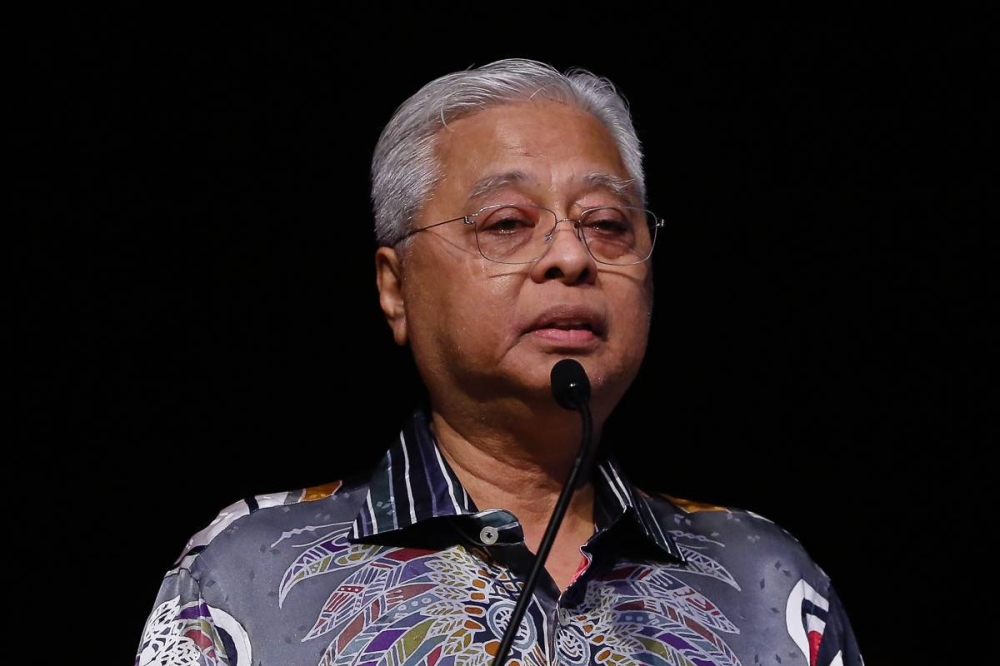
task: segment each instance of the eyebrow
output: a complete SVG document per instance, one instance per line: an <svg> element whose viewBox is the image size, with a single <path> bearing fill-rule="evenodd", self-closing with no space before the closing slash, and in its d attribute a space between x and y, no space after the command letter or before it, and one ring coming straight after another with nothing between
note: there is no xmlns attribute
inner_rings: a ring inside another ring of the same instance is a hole
<svg viewBox="0 0 1000 666"><path fill-rule="evenodd" d="M509 171L501 173L488 175L476 181L470 189L468 201L472 202L485 197L495 192L506 188L512 185L520 184L526 182L538 182L523 171Z"/></svg>
<svg viewBox="0 0 1000 666"><path fill-rule="evenodd" d="M516 170L486 176L476 181L470 189L468 200L473 202L512 185L516 185L524 183L538 183L537 179L522 171ZM583 179L590 189L601 189L609 192L628 204L638 205L639 198L635 185L634 179L627 179L603 172L596 172L585 175Z"/></svg>
<svg viewBox="0 0 1000 666"><path fill-rule="evenodd" d="M584 179L588 184L592 188L600 189L608 191L626 203L633 205L639 205L639 196L635 184L635 180L631 178L626 179L607 173L597 172L586 175Z"/></svg>

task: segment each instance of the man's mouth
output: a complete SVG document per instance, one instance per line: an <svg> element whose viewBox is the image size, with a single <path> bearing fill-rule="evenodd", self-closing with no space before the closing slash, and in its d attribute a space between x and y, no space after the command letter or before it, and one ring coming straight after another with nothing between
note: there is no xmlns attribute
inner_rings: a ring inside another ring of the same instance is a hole
<svg viewBox="0 0 1000 666"><path fill-rule="evenodd" d="M558 306L548 310L535 319L527 329L528 333L553 342L577 345L584 343L592 343L604 336L605 330L605 323L603 318L595 311L585 308L566 306Z"/></svg>

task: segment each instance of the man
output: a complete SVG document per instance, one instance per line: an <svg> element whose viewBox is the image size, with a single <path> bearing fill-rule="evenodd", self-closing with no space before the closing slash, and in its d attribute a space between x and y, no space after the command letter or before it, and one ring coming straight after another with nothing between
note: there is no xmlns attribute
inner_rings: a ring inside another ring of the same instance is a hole
<svg viewBox="0 0 1000 666"><path fill-rule="evenodd" d="M514 58L433 80L399 107L379 139L371 173L377 233L376 272L380 303L397 344L409 346L429 398L428 408L417 411L371 476L291 493L261 496L233 505L190 541L176 568L167 573L139 647L136 664L490 664L496 656L522 664L862 664L851 626L829 579L788 532L756 514L648 494L633 486L606 452L562 504L564 484L578 465L578 452L589 428L593 442L638 371L647 345L653 290L650 260L660 220L647 210L641 151L626 106L611 83L582 70L561 73L541 63ZM567 358L581 364L590 393L588 401L578 375L572 384L583 415L560 405L553 396L553 366ZM539 550L548 552L510 645L500 648ZM545 532L558 505L564 518L554 537Z"/></svg>

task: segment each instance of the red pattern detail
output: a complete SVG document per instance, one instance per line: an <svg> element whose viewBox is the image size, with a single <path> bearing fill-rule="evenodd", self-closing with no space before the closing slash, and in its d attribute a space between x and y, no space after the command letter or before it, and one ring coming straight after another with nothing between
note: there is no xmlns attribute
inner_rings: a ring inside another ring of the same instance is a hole
<svg viewBox="0 0 1000 666"><path fill-rule="evenodd" d="M571 582L572 583L586 571L590 564L591 560L587 555L582 555L580 562Z"/></svg>
<svg viewBox="0 0 1000 666"><path fill-rule="evenodd" d="M205 653L213 647L212 638L199 629L192 629L184 633L184 636L193 642Z"/></svg>
<svg viewBox="0 0 1000 666"><path fill-rule="evenodd" d="M427 549L411 548L399 548L401 549L389 551L381 556L387 559L399 562L407 562L414 559L425 556L434 552Z"/></svg>
<svg viewBox="0 0 1000 666"><path fill-rule="evenodd" d="M334 613L342 607L353 600L353 598L364 591L364 586L346 585L342 585L330 597L324 607L324 613Z"/></svg>
<svg viewBox="0 0 1000 666"><path fill-rule="evenodd" d="M363 630L366 624L366 619L363 613L359 613L341 633L337 640L337 648L338 652L342 651L350 642L355 636Z"/></svg>
<svg viewBox="0 0 1000 666"><path fill-rule="evenodd" d="M685 616L683 620L685 626L705 639L714 644L716 644L719 639L712 631L695 620L689 617Z"/></svg>
<svg viewBox="0 0 1000 666"><path fill-rule="evenodd" d="M809 662L810 666L817 666L818 662L818 654L823 633L818 631L814 630L807 633L810 649L810 653Z"/></svg>

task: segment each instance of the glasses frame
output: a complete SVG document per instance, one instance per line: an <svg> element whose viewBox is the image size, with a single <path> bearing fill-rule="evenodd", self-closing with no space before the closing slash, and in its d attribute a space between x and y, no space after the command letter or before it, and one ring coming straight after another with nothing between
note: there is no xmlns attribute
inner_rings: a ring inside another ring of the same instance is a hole
<svg viewBox="0 0 1000 666"><path fill-rule="evenodd" d="M406 233L396 242L398 244L420 232L451 223L460 221L472 227L476 238L476 246L481 256L491 262L510 265L522 265L535 263L545 255L545 249L534 259L523 261L502 261L486 256L479 243L478 230L475 225L477 218L485 212L510 207L529 207L550 213L555 220L550 231L545 236L545 241L549 242L553 237L560 223L566 221L571 222L578 238L584 246L591 257L600 264L614 266L630 266L644 263L651 258L656 244L656 239L659 234L657 230L665 226L665 221L650 210L642 207L625 205L619 206L608 205L593 207L581 211L577 218L559 218L555 212L543 206L531 204L503 203L487 205L474 212L450 219L429 224ZM581 219L590 213L609 208L623 208L643 211L654 221L652 225L653 237L648 254L641 260L625 263L611 263L600 259L594 255L584 234Z"/></svg>

